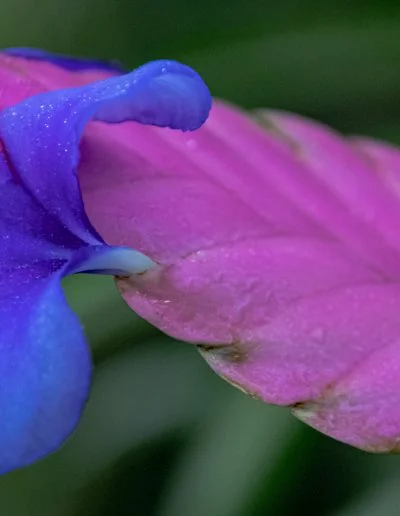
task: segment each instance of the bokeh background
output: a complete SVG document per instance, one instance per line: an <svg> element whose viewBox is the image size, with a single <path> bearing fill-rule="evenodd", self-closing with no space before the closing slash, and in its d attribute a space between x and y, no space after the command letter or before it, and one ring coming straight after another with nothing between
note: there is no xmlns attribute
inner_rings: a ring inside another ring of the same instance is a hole
<svg viewBox="0 0 400 516"><path fill-rule="evenodd" d="M302 513L312 516L400 516L400 456L372 456L326 438L292 418L286 410L268 406L247 397L213 375L192 346L171 340L139 319L119 299L111 279L80 276L65 283L71 303L82 318L92 348L96 367L93 391L81 426L61 451L32 467L0 478L0 516L294 516ZM0 0L0 46L34 46L71 54L118 59L131 68L153 58L173 57L193 66L204 76L214 94L249 108L264 106L291 110L318 118L343 131L378 136L400 144L400 3L389 0L348 0L259 0L34 0Z"/></svg>

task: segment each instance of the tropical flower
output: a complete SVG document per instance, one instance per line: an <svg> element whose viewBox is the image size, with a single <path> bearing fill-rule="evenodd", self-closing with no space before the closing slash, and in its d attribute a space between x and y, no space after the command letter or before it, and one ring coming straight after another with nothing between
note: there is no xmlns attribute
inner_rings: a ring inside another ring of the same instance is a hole
<svg viewBox="0 0 400 516"><path fill-rule="evenodd" d="M330 436L369 451L395 451L400 437L399 381L400 325L400 238L398 228L400 217L400 150L368 139L348 139L319 124L291 114L261 111L251 115L217 101L205 126L191 134L154 126L196 130L205 120L210 107L209 92L194 71L172 62L154 62L126 76L112 68L24 49L0 54L1 225L0 314L3 330L0 339L0 409L4 419L0 432L0 469L4 471L30 463L57 447L75 427L88 392L90 363L78 322L66 305L58 282L63 275L85 271L116 274L118 288L133 310L172 336L196 344L212 368L229 382L265 402L291 407L297 416ZM97 120L88 124L77 148L88 118Z"/></svg>
<svg viewBox="0 0 400 516"><path fill-rule="evenodd" d="M90 358L79 323L67 305L60 284L61 278L69 274L87 272L126 275L139 274L154 266L152 260L136 250L107 244L86 217L76 172L80 157L79 142L86 123L91 119L97 120L92 129L99 137L95 147L119 147L117 125L109 126L107 133L102 132L106 125L129 121L187 130L197 129L207 118L211 103L208 89L198 75L188 67L172 61L156 61L125 75L99 63L75 61L35 51L17 49L0 54L0 328L0 472L29 464L53 450L70 434L76 424L88 394L91 368ZM108 166L103 160L98 173ZM99 140L105 135L105 143ZM87 141L90 145L89 129Z"/></svg>

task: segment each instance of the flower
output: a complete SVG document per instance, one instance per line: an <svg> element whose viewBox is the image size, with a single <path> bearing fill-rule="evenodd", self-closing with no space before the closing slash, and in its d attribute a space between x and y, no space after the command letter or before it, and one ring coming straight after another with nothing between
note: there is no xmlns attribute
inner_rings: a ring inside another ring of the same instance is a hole
<svg viewBox="0 0 400 516"><path fill-rule="evenodd" d="M126 155L128 166L112 166L100 183L89 162L79 170L86 211L99 232L110 242L135 247L158 265L140 276L117 279L120 291L132 309L168 334L198 345L203 356L217 373L247 393L266 402L290 407L296 416L330 436L368 451L383 452L399 449L400 429L400 248L400 150L368 139L346 138L313 121L286 113L260 111L252 117L236 108L216 101L206 124L192 135L137 126ZM128 152L138 160L134 167Z"/></svg>
<svg viewBox="0 0 400 516"><path fill-rule="evenodd" d="M188 67L172 61L155 61L124 76L107 64L78 61L27 49L14 49L0 53L0 322L2 330L0 336L0 473L31 463L57 448L75 427L88 394L91 368L90 358L79 323L67 305L59 281L66 275L81 272L127 275L142 273L155 265L150 258L123 245L115 246L106 243L87 218L76 173L80 154L78 146L86 123L94 118L92 131L106 135L108 148L113 146L113 138L119 139L117 123L128 121L192 131L204 123L210 108L210 93L198 75Z"/></svg>
<svg viewBox="0 0 400 516"><path fill-rule="evenodd" d="M137 123L193 130L203 123L211 106L208 90L192 70L172 62L154 62L124 77L115 67L63 58L38 51L14 49L0 56L0 186L2 190L1 221L0 315L3 331L0 340L0 407L4 423L0 431L0 471L26 465L56 448L75 427L88 392L90 363L79 325L65 303L59 284L62 275L85 271L115 273L122 296L137 313L172 336L196 344L212 368L231 383L265 402L291 407L298 417L330 436L371 452L397 450L400 433L398 402L400 319L396 314L400 303L400 267L399 204L400 150L379 142L343 137L316 122L285 113L261 111L251 115L221 102L215 102L206 125L192 134ZM77 149L87 119L96 119L87 126Z"/></svg>

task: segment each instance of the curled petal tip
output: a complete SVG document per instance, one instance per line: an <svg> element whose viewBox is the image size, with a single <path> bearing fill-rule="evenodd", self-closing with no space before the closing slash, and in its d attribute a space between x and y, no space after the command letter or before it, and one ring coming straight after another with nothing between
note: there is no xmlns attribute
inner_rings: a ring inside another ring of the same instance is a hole
<svg viewBox="0 0 400 516"><path fill-rule="evenodd" d="M120 99L119 105L110 103L98 109L94 118L112 123L127 120L133 120L142 124L190 131L198 129L208 118L212 103L211 96L208 88L202 79L194 70L187 66L171 60L158 60L146 64L126 75L124 79L110 79L109 85L116 98Z"/></svg>

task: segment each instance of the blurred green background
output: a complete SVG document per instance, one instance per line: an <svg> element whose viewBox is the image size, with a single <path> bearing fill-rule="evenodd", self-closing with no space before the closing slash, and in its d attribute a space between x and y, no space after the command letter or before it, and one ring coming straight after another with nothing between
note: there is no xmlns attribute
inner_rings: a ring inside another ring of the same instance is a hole
<svg viewBox="0 0 400 516"><path fill-rule="evenodd" d="M374 456L349 448L313 431L292 418L286 410L267 406L244 396L214 375L191 346L170 340L132 314L117 295L111 278L75 277L65 285L72 304L82 318L93 351L96 367L93 391L81 426L61 451L32 467L0 478L0 516L117 516L121 515L158 516L293 516L298 514L344 516L400 516L400 456ZM59 52L97 57L118 58L131 68L149 59L167 57L182 60L198 69L215 94L248 107L268 106L292 110L321 119L346 132L364 133L400 142L400 4L392 1L310 0L251 1L237 0L151 0L0 0L0 46L36 46Z"/></svg>

